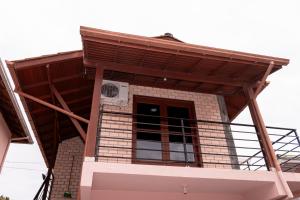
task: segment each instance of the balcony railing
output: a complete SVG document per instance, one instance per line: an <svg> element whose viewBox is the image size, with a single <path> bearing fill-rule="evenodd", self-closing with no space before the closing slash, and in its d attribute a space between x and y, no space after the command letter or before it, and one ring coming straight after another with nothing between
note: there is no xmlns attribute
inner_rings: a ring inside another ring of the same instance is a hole
<svg viewBox="0 0 300 200"><path fill-rule="evenodd" d="M44 180L37 193L33 199L36 200L46 200L50 199L52 187L53 186L54 176L52 170L53 169L49 170L48 171L47 176L44 177Z"/></svg>
<svg viewBox="0 0 300 200"><path fill-rule="evenodd" d="M260 137L256 130L255 126L247 124L231 123L202 120L194 120L169 117L165 117L116 112L103 111L100 116L97 137L97 142L95 152L95 160L103 162L134 163L164 165L170 165L234 169L247 170L269 170L266 160L266 155L262 147ZM273 147L282 167L283 171L292 171L300 166L300 141L295 129L282 128L276 127L267 127L268 133L273 144ZM159 123L152 123L153 119L158 118Z"/></svg>

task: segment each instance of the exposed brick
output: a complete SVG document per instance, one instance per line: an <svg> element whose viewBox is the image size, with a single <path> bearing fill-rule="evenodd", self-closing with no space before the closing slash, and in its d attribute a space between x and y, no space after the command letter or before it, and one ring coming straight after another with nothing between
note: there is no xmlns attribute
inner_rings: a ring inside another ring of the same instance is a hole
<svg viewBox="0 0 300 200"><path fill-rule="evenodd" d="M222 121L221 120L218 101L216 95L181 91L149 87L130 85L129 90L129 99L128 106L124 107L105 105L104 109L107 111L111 111L131 113L133 112L133 95L137 95L155 97L193 101L195 105L196 116L198 120ZM131 140L109 139L101 138L99 144L103 146L124 147L124 149L119 149L107 147L99 147L99 156L103 156L98 160L101 162L110 162L131 163L132 143L131 139L132 135L132 120L130 117L118 116L104 115L102 123L101 135L104 136L124 138L127 138ZM207 153L209 154L203 154L202 158L204 162L222 163L226 163L230 164L230 156L221 156L211 155L208 153L216 153L229 154L229 151L227 147L218 147L218 145L225 146L227 145L224 132L224 127L220 125L205 123L198 123L201 153ZM205 167L231 168L231 165L216 164L204 164ZM113 157L117 158L108 158L104 156ZM215 146L205 146L207 145L217 145Z"/></svg>
<svg viewBox="0 0 300 200"><path fill-rule="evenodd" d="M52 189L51 196L50 200L65 200L64 196L64 192L71 192L73 200L77 199L77 195L79 184L81 174L81 170L83 159L84 145L82 141L79 137L74 138L70 139L64 141L59 145L54 170L54 177L55 177ZM68 190L69 179L70 179L70 185ZM72 167L72 172L70 171ZM71 180L70 178L71 173Z"/></svg>

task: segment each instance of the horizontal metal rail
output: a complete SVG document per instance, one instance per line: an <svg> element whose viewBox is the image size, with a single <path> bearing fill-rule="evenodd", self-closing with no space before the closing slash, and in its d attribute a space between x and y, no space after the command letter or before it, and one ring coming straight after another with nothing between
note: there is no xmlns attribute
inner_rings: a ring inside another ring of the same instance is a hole
<svg viewBox="0 0 300 200"><path fill-rule="evenodd" d="M180 164L192 166L210 167L212 166L216 167L246 170L267 170L265 159L256 130L255 126L251 124L232 123L206 120L199 120L185 119L173 117L165 117L150 115L103 111L99 123L97 138L97 146L95 152L95 160L115 160L112 162L124 162L122 160L129 162L149 164L153 162L157 164ZM267 130L278 158L284 171L292 171L296 167L300 166L298 163L290 164L300 158L300 141L295 129L267 126Z"/></svg>

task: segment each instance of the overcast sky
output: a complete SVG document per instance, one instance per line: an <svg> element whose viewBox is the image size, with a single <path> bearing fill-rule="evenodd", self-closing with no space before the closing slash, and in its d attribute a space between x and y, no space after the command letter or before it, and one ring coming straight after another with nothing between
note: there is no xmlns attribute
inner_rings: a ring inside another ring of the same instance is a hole
<svg viewBox="0 0 300 200"><path fill-rule="evenodd" d="M169 1L144 1L140 0L132 1L116 1L112 0L106 1L82 1L70 0L32 1L2 0L0 4L0 58L10 60L19 59L64 51L75 50L82 48L79 30L80 25L121 32L147 36L156 36L168 32L172 33L175 37L185 42L228 49L282 57L290 59L290 64L268 78L272 82L258 98L258 102L267 125L296 128L300 128L299 120L300 108L300 78L300 0L259 0L245 1L237 0L177 1L173 0ZM42 158L36 145L11 145L4 168L0 177L0 194L8 196L15 200L28 200L33 198L42 181L41 174L45 169ZM244 111L237 121L251 123L248 113Z"/></svg>

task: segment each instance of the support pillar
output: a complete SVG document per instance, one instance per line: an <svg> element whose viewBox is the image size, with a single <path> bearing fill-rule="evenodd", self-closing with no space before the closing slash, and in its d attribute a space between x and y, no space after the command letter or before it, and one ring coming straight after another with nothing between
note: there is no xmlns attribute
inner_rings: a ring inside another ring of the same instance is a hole
<svg viewBox="0 0 300 200"><path fill-rule="evenodd" d="M252 88L245 88L245 93L248 98L248 105L251 115L254 124L257 130L259 139L261 141L262 149L266 157L266 163L277 175L279 182L280 180L282 190L285 191L286 197L292 199L293 195L286 181L283 176L279 162L275 154L272 143L269 136L264 122L259 108L257 103L255 94L254 93Z"/></svg>
<svg viewBox="0 0 300 200"><path fill-rule="evenodd" d="M101 99L101 89L103 78L103 68L97 65L96 69L94 85L94 86L91 109L90 118L88 126L86 139L84 156L87 157L94 157L95 155L96 143L96 139L99 115Z"/></svg>

